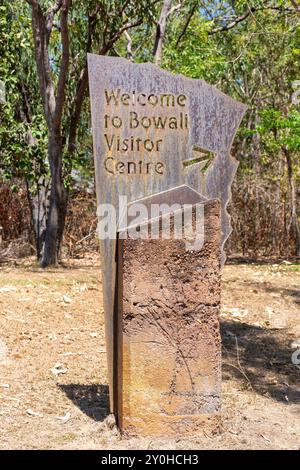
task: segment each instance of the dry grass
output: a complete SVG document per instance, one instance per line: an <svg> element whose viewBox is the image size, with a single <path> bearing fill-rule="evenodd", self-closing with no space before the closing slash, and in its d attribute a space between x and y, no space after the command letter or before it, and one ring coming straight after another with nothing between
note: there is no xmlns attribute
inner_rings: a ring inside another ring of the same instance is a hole
<svg viewBox="0 0 300 470"><path fill-rule="evenodd" d="M300 445L300 414L299 369L291 363L290 341L300 337L299 306L300 271L298 265L227 265L223 273L223 306L222 315L223 359L223 429L219 436L201 436L191 440L134 439L122 440L108 415L106 364L99 261L97 256L87 256L57 269L42 270L36 267L31 259L13 266L8 264L0 268L0 380L1 414L0 449L230 449L297 449Z"/></svg>

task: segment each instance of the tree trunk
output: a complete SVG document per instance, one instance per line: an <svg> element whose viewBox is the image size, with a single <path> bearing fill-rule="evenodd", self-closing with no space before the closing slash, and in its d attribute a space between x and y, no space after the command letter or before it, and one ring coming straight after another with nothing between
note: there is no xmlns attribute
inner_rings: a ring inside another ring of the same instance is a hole
<svg viewBox="0 0 300 470"><path fill-rule="evenodd" d="M37 259L41 260L44 247L46 231L46 226L47 218L49 211L49 204L50 182L48 178L43 176L37 180L34 188L30 187L28 182L26 182L27 190L27 195L29 203L31 214L31 220L33 228L35 240Z"/></svg>
<svg viewBox="0 0 300 470"><path fill-rule="evenodd" d="M157 23L156 34L153 54L154 58L154 63L159 66L161 61L163 44L164 36L165 36L166 26L168 16L170 13L172 2L172 0L164 0L161 12L160 17Z"/></svg>
<svg viewBox="0 0 300 470"><path fill-rule="evenodd" d="M282 157L280 154L276 165L277 174L276 176L274 196L270 199L271 222L272 252L278 256L281 254L282 244L282 236L281 236L283 228L282 220L283 220L282 214L281 199L282 201L281 192L281 187L282 165ZM278 139L276 128L272 131L276 142Z"/></svg>
<svg viewBox="0 0 300 470"><path fill-rule="evenodd" d="M291 225L294 237L295 237L296 248L295 253L297 257L300 257L300 228L297 215L297 208L296 191L294 179L293 174L293 170L291 156L289 150L285 146L284 153L286 158L288 173L288 177L290 192L291 216Z"/></svg>
<svg viewBox="0 0 300 470"><path fill-rule="evenodd" d="M57 264L63 233L67 208L67 192L64 186L62 174L62 148L60 135L50 133L48 150L51 174L51 182L50 203L49 212L47 220L45 240L44 248L41 262L41 266L44 267Z"/></svg>

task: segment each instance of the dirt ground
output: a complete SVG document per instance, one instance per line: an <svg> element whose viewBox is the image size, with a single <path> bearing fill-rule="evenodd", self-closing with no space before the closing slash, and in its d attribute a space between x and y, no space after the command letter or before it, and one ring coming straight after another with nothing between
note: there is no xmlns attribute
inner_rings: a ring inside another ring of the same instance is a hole
<svg viewBox="0 0 300 470"><path fill-rule="evenodd" d="M300 341L300 266L295 264L227 264L223 271L222 312L221 316L223 349L222 433L218 436L201 435L197 438L169 440L157 439L122 439L108 414L108 397L102 301L99 260L96 255L89 255L83 259L70 262L56 269L42 270L36 266L32 258L0 266L0 449L300 449L300 365L293 364L291 342Z"/></svg>

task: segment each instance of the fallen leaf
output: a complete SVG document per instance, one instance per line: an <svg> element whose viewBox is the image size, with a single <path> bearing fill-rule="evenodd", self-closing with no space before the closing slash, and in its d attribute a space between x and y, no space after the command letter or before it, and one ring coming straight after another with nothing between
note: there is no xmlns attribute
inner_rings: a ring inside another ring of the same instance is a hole
<svg viewBox="0 0 300 470"><path fill-rule="evenodd" d="M84 353L80 352L64 352L66 353L61 353L58 355L65 356L70 356L81 355Z"/></svg>
<svg viewBox="0 0 300 470"><path fill-rule="evenodd" d="M271 440L262 434L259 435L268 442L269 442L270 444Z"/></svg>
<svg viewBox="0 0 300 470"><path fill-rule="evenodd" d="M270 320L270 318L274 313L274 312L273 308L272 308L268 306L265 307L265 312L268 314L269 318Z"/></svg>
<svg viewBox="0 0 300 470"><path fill-rule="evenodd" d="M300 339L298 339L294 340L290 345L291 350L292 349L296 349L300 348Z"/></svg>
<svg viewBox="0 0 300 470"><path fill-rule="evenodd" d="M228 336L233 337L237 336L236 335L230 331L226 330L225 331L225 332Z"/></svg>
<svg viewBox="0 0 300 470"><path fill-rule="evenodd" d="M247 309L233 308L231 310L231 314L233 317L242 318L248 315L248 311Z"/></svg>
<svg viewBox="0 0 300 470"><path fill-rule="evenodd" d="M67 422L70 418L71 416L70 412L67 412L65 416L60 417L59 415L57 418L57 419L63 422Z"/></svg>
<svg viewBox="0 0 300 470"><path fill-rule="evenodd" d="M29 416L36 417L43 417L43 414L38 412L36 412L30 409L27 409L26 412Z"/></svg>
<svg viewBox="0 0 300 470"><path fill-rule="evenodd" d="M0 287L0 292L6 292L17 291L17 288L16 288L12 286L5 286L1 288Z"/></svg>
<svg viewBox="0 0 300 470"><path fill-rule="evenodd" d="M0 384L0 388L6 388L6 389L10 388L10 385L8 384Z"/></svg>
<svg viewBox="0 0 300 470"><path fill-rule="evenodd" d="M56 376L61 375L59 374L64 374L68 372L68 368L64 367L64 364L60 363L56 363L52 369L49 370Z"/></svg>

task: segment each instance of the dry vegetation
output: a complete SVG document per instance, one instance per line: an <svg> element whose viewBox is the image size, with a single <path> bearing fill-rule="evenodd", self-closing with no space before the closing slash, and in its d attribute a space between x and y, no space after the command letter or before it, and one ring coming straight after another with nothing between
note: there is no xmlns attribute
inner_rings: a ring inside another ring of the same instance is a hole
<svg viewBox="0 0 300 470"><path fill-rule="evenodd" d="M285 263L278 265L227 264L223 273L222 336L223 340L223 421L221 436L201 436L187 440L138 439L122 440L108 413L107 378L99 261L97 255L90 255L55 269L42 270L36 266L33 257L21 262L2 265L0 280L0 378L1 416L0 449L203 449L215 448L238 449L300 449L300 405L299 368L291 362L291 342L300 337L299 311L300 301L299 289L300 273L299 265Z"/></svg>

